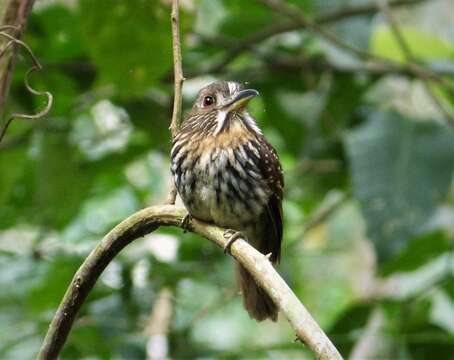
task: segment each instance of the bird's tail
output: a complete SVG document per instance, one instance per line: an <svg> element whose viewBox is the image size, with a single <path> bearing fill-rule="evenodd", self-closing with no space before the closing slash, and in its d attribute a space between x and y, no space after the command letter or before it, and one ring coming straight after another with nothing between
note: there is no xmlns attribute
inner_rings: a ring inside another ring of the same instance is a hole
<svg viewBox="0 0 454 360"><path fill-rule="evenodd" d="M237 262L236 267L237 281L243 297L243 302L245 309L249 312L250 317L258 321L262 321L269 318L273 321L277 321L278 310L272 299L265 293L265 291L258 286L253 278L247 270L239 264Z"/></svg>

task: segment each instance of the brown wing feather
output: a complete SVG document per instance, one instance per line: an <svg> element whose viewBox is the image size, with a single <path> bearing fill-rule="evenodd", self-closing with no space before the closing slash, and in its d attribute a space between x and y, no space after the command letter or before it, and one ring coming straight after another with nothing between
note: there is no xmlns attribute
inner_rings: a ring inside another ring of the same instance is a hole
<svg viewBox="0 0 454 360"><path fill-rule="evenodd" d="M261 148L261 154L260 165L262 173L266 180L271 193L266 209L262 215L261 219L261 223L264 228L263 238L260 245L260 251L266 254L272 252L270 260L274 263L279 261L281 252L281 247L283 232L283 219L282 200L284 183L282 169L276 152L272 146L263 138L260 140Z"/></svg>

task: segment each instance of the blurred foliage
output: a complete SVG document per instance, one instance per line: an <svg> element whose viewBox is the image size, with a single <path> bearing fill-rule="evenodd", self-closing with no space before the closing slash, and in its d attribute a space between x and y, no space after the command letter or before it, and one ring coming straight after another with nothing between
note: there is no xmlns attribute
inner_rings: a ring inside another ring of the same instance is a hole
<svg viewBox="0 0 454 360"><path fill-rule="evenodd" d="M286 180L284 249L280 272L347 358L420 359L449 359L454 355L454 284L453 275L454 215L454 132L421 80L406 73L366 71L361 60L304 28L280 33L250 44L230 58L229 51L248 37L290 20L257 1L229 0L182 0L181 24L184 72L197 75L184 82L184 109L188 109L198 89L215 78L243 81L262 93L250 109L281 156ZM33 48L46 70L33 76L33 86L53 92L56 102L49 117L39 122L14 121L0 147L0 303L0 359L33 359L56 308L74 272L92 248L112 226L142 207L163 202L169 189L169 124L173 92L169 1L59 0L37 0L24 39ZM292 343L293 331L285 321L258 324L248 318L235 291L232 261L206 241L174 229L164 229L131 244L107 269L82 309L61 358L144 359L150 346L146 329L159 292L166 287L172 292L173 317L168 332L170 358L240 358L275 359L312 358L302 345ZM427 0L392 9L406 43L421 65L444 73L446 81L454 75L454 8L451 0ZM343 40L373 54L405 65L405 58L383 14L374 12L337 19L323 25ZM32 112L43 106L42 99L29 98L22 82L28 63L22 55L15 70L7 111ZM313 20L346 8L371 4L365 0L291 0ZM439 83L431 88L445 107L454 114L453 95ZM302 61L300 66L290 65L286 60ZM227 65L214 67L227 56Z"/></svg>

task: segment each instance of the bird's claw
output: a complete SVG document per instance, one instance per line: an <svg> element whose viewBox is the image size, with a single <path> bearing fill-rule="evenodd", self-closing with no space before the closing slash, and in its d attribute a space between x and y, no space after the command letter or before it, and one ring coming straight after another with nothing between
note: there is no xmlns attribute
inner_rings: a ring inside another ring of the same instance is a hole
<svg viewBox="0 0 454 360"><path fill-rule="evenodd" d="M228 229L223 233L224 238L228 240L224 247L224 253L228 253L231 254L231 245L237 240L241 238L246 239L242 233L241 232L230 229Z"/></svg>
<svg viewBox="0 0 454 360"><path fill-rule="evenodd" d="M184 234L185 233L189 230L190 230L190 225L192 218L192 217L189 213L185 215L180 224L180 226L183 230Z"/></svg>
<svg viewBox="0 0 454 360"><path fill-rule="evenodd" d="M306 345L305 343L297 333L295 336L294 342L299 342L304 345Z"/></svg>

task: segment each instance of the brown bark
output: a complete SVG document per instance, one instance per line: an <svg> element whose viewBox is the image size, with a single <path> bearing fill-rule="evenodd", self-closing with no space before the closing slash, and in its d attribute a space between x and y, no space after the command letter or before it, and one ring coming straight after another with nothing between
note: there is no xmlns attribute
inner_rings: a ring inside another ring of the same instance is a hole
<svg viewBox="0 0 454 360"><path fill-rule="evenodd" d="M17 39L20 39L24 30L27 20L33 6L34 0L4 0L3 4L0 8L0 18L1 16L0 28L7 26L13 26L17 29L7 29L6 31ZM0 118L3 113L11 82L13 70L15 65L18 48L17 44L12 44L0 59ZM0 47L3 48L10 41L2 36L0 39Z"/></svg>

